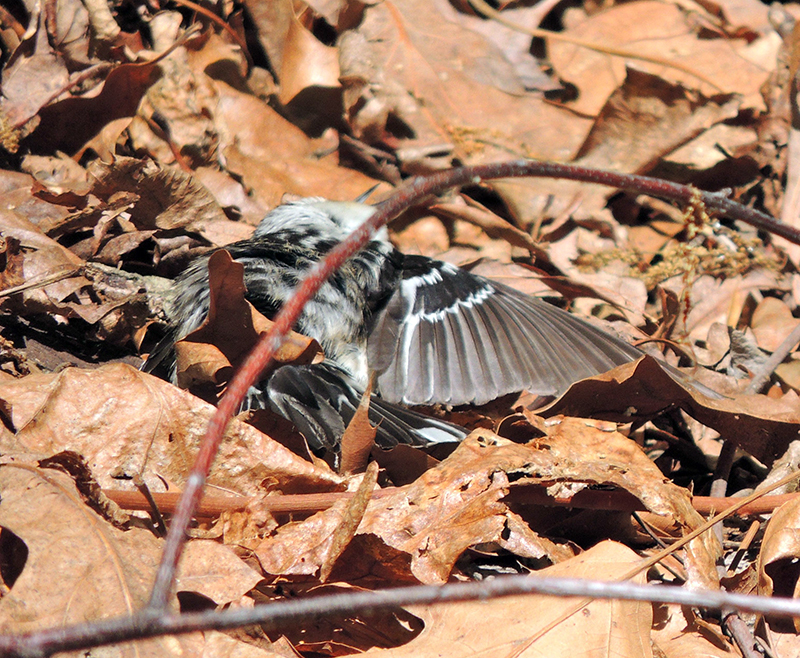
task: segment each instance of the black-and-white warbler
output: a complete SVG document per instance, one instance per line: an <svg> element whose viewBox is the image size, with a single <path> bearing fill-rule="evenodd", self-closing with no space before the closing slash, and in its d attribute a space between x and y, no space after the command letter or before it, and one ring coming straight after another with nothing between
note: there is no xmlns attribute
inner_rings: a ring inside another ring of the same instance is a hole
<svg viewBox="0 0 800 658"><path fill-rule="evenodd" d="M334 448L357 406L372 371L378 373L369 419L378 426L377 443L385 448L399 442L420 445L463 439L463 429L417 413L401 405L481 404L509 393L527 390L544 395L558 395L576 381L641 357L641 350L552 305L438 260L399 253L388 241L385 230L334 274L305 308L295 329L321 343L327 360L314 366L282 366L250 392L249 406L267 406L292 421L316 450ZM250 239L226 246L233 258L243 264L247 300L266 317L274 316L312 265L374 212L372 205L308 198L278 206L263 219ZM144 369L152 370L161 360L170 361L170 345L202 324L209 306L207 257L193 263L177 280L170 308L171 330L162 345L153 352Z"/></svg>

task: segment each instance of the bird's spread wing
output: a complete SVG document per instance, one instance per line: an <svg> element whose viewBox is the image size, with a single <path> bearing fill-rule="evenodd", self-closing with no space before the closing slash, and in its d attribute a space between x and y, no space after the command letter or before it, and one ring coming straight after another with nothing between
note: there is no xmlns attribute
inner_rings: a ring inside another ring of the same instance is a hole
<svg viewBox="0 0 800 658"><path fill-rule="evenodd" d="M556 307L443 262L416 256L406 256L402 282L377 320L369 339L370 367L379 372L378 387L383 399L410 404L482 404L505 394L526 389L542 395L559 395L577 380L602 373L643 356L641 351L621 340Z"/></svg>
<svg viewBox="0 0 800 658"><path fill-rule="evenodd" d="M308 366L284 366L259 385L264 394L254 406L266 406L293 422L315 450L337 449L346 425L350 422L360 402L361 394L353 385L347 374L331 364L324 363ZM467 433L463 428L398 406L373 395L370 402L369 419L372 425L377 425L376 444L384 449L400 444L424 446L441 443L453 443L463 440Z"/></svg>

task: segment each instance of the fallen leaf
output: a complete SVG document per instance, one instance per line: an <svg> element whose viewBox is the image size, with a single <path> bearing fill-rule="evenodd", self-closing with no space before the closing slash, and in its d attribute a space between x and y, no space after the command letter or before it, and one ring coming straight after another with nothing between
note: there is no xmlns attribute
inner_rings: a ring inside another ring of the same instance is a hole
<svg viewBox="0 0 800 658"><path fill-rule="evenodd" d="M654 612L654 626L651 632L651 637L654 644L665 658L691 658L695 657L710 658L734 658L738 654L723 637L716 637L703 626L697 623L694 618L688 619L684 611L680 606L672 605L668 606L663 605L656 608Z"/></svg>
<svg viewBox="0 0 800 658"><path fill-rule="evenodd" d="M391 658L443 655L455 658L479 655L513 655L522 657L571 655L575 656L608 655L640 658L651 656L650 631L652 620L652 605L643 602L593 601L580 610L576 607L580 599L530 595L436 606L410 606L409 610L425 621L425 629L419 636L404 646L380 653ZM542 570L531 576L585 578L596 580L617 580L641 559L628 548L613 542L603 542L582 554ZM634 582L643 583L644 576L635 577ZM364 655L378 655L374 649Z"/></svg>
<svg viewBox="0 0 800 658"><path fill-rule="evenodd" d="M245 299L244 266L233 259L227 251L220 250L213 253L208 261L209 281L209 312L201 326L176 343L177 381L182 388L190 389L194 386L210 383L215 386L225 383L259 340L260 335L272 328L273 323L262 315ZM302 365L323 360L322 350L318 343L292 331L275 355L275 363L268 367L270 372L279 364L290 364Z"/></svg>
<svg viewBox="0 0 800 658"><path fill-rule="evenodd" d="M774 352L800 323L798 319L794 318L788 306L780 300L772 297L766 297L758 305L754 311L750 325L760 348L769 352Z"/></svg>
<svg viewBox="0 0 800 658"><path fill-rule="evenodd" d="M122 364L112 364L91 371L68 368L56 374L33 375L14 381L0 383L0 391L6 424L0 435L0 449L21 459L35 459L71 449L85 457L102 488L119 488L121 483L139 474L154 492L165 491L165 482L181 488L215 408L166 382ZM296 456L277 442L245 424L234 420L229 428L209 477L209 486L249 495L273 488L286 492L335 490L341 486L342 479L322 465L314 466Z"/></svg>
<svg viewBox="0 0 800 658"><path fill-rule="evenodd" d="M737 92L743 94L746 107L761 107L760 86L766 81L766 70L741 56L748 43L742 39L703 39L696 33L688 13L676 5L643 0L616 6L572 22L564 32L573 37L678 63L702 74L706 80L712 79L716 88L684 71L645 61L635 61L636 68L679 82L690 88L698 88L705 96L720 92ZM561 41L553 41L549 45L548 51L554 66L560 76L576 85L581 91L578 101L573 104L574 110L595 116L611 94L621 83L625 76L626 58L594 51Z"/></svg>
<svg viewBox="0 0 800 658"><path fill-rule="evenodd" d="M345 429L340 444L341 455L340 464L340 472L347 474L363 472L366 467L371 452L375 446L376 427L372 426L368 416L372 387L371 382L362 395L360 402L352 419Z"/></svg>
<svg viewBox="0 0 800 658"><path fill-rule="evenodd" d="M652 418L668 408L680 407L702 424L712 428L760 460L769 463L785 452L786 448L800 433L800 417L796 403L790 400L775 400L763 395L736 395L714 400L677 383L659 367L652 357L645 357L637 362L618 367L606 374L584 380L573 385L561 398L537 413L548 416L558 414L586 416L626 423L636 419Z"/></svg>
<svg viewBox="0 0 800 658"><path fill-rule="evenodd" d="M659 160L712 126L737 116L741 100L733 94L708 97L693 92L692 88L666 82L663 78L628 68L623 82L609 97L600 111L590 132L576 157L576 163L584 166L636 173L650 171ZM584 196L591 190L582 190Z"/></svg>
<svg viewBox="0 0 800 658"><path fill-rule="evenodd" d="M300 130L259 99L236 90L221 82L215 82L219 95L218 107L215 116L219 131L223 137L219 147L225 157L228 171L240 178L246 186L254 190L258 202L268 209L278 205L285 193L303 196L322 196L335 200L352 200L376 184L374 180L351 169L340 167L335 157L319 158L315 153L315 143Z"/></svg>
<svg viewBox="0 0 800 658"><path fill-rule="evenodd" d="M310 87L327 87L339 89L340 85L339 80L340 75L337 49L323 44L300 22L296 16L292 16L283 46L279 76L281 83L279 95L281 103L288 104L299 94Z"/></svg>
<svg viewBox="0 0 800 658"><path fill-rule="evenodd" d="M146 530L135 528L125 531L116 529L83 504L69 476L54 471L4 463L0 468L0 485L3 501L0 511L0 523L4 537L10 531L25 545L27 557L11 591L0 600L0 615L4 628L19 633L133 613L146 603L163 543ZM174 639L162 637L137 643L137 651L146 656L162 656L170 653L176 641L179 647L187 638Z"/></svg>

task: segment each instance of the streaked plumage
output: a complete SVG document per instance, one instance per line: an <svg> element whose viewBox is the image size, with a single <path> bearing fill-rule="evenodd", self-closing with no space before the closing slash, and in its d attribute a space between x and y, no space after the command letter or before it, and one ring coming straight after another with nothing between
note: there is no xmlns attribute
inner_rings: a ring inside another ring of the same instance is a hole
<svg viewBox="0 0 800 658"><path fill-rule="evenodd" d="M641 351L556 307L443 262L419 256L404 255L392 247L383 231L329 279L302 313L295 330L316 339L324 349L327 361L317 366L283 367L255 389L248 404L268 406L296 423L314 448L333 448L367 384L370 369L378 373L371 414L373 422L380 421L377 440L383 446L401 443L424 444L463 439L464 430L401 407L397 404L481 404L505 394L526 389L544 395L558 395L576 381L641 357ZM225 247L244 267L247 298L264 316L273 317L311 265L375 211L371 206L310 198L279 206L264 218L252 238ZM144 366L150 371L165 358L169 363L172 343L197 328L208 311L207 257L196 262L177 280L170 311L171 332Z"/></svg>

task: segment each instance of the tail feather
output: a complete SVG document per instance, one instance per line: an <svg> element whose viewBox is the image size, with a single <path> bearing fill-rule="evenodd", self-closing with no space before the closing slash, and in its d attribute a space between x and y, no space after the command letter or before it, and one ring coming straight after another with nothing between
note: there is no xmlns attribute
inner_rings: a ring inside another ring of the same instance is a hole
<svg viewBox="0 0 800 658"><path fill-rule="evenodd" d="M352 420L362 395L343 371L329 364L323 363L309 366L283 366L260 386L264 392L263 398L272 410L292 421L304 435L314 450L336 450L346 425ZM460 427L385 401L374 395L370 399L369 421L377 427L376 444L382 448L390 448L399 444L425 447L435 444L460 442L466 435L466 431Z"/></svg>

